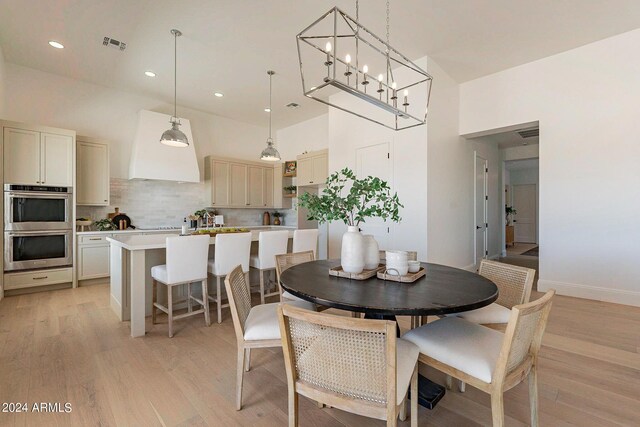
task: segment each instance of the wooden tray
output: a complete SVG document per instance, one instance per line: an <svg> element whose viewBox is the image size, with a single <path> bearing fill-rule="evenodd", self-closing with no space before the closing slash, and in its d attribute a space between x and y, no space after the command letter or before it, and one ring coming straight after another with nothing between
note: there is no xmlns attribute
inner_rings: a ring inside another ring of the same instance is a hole
<svg viewBox="0 0 640 427"><path fill-rule="evenodd" d="M418 272L413 273L409 273L406 275L401 276L388 274L385 274L384 270L377 271L377 277L384 280L405 283L410 283L414 282L426 274L425 268L421 266Z"/></svg>
<svg viewBox="0 0 640 427"><path fill-rule="evenodd" d="M378 273L386 268L384 264L379 264L378 268L370 270L364 270L360 273L349 273L344 271L341 266L339 266L329 269L329 274L333 276L342 277L357 280L365 280L370 278L374 276Z"/></svg>
<svg viewBox="0 0 640 427"><path fill-rule="evenodd" d="M216 229L211 229L211 231L207 232L196 232L196 231L189 233L192 235L204 235L215 236L219 234L227 234L242 233L246 233L252 231L249 229L234 230L232 231L228 230L224 232L215 230Z"/></svg>

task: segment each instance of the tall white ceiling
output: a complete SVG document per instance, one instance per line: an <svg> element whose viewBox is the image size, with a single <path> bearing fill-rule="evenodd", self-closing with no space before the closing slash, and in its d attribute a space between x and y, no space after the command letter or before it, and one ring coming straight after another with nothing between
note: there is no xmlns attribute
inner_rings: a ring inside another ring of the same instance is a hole
<svg viewBox="0 0 640 427"><path fill-rule="evenodd" d="M274 69L274 126L281 127L321 114L327 107L302 96L295 39L295 35L335 4L353 15L355 2L350 0L199 0L179 1L157 0L2 0L0 4L0 41L6 61L80 80L148 95L171 102L173 94L173 41L169 29L178 27L185 35L178 40L178 101L181 105L259 125L267 125L268 81L266 69ZM409 57L417 59L427 54L460 83L640 27L640 0L391 0L391 44ZM360 7L361 23L380 35L385 33L385 0L362 0ZM101 43L105 35L128 43L125 53L106 48ZM66 45L64 50L53 49L46 43L54 38ZM298 110L285 109L284 105L292 101L302 104ZM145 69L157 72L157 78L144 77ZM225 98L214 98L213 91L224 92Z"/></svg>

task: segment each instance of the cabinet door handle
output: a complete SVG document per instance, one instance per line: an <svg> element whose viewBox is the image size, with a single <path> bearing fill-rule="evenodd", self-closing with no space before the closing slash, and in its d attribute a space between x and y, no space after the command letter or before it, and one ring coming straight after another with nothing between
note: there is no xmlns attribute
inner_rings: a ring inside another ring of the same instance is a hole
<svg viewBox="0 0 640 427"><path fill-rule="evenodd" d="M104 202L105 202L109 201L105 199Z"/></svg>
<svg viewBox="0 0 640 427"><path fill-rule="evenodd" d="M95 241L100 240L102 240L102 238L89 238L89 240Z"/></svg>
<svg viewBox="0 0 640 427"><path fill-rule="evenodd" d="M33 277L33 280L37 280L46 279L49 277L47 276L41 276L39 277Z"/></svg>

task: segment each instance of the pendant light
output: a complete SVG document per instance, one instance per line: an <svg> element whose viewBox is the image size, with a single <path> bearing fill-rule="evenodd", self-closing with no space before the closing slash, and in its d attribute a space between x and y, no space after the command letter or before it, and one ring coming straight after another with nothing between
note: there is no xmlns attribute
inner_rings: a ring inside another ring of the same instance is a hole
<svg viewBox="0 0 640 427"><path fill-rule="evenodd" d="M269 76L269 136L266 141L267 147L262 151L261 156L261 160L272 161L278 161L282 159L278 151L274 146L272 135L272 77L275 73L274 71L270 70L266 72Z"/></svg>
<svg viewBox="0 0 640 427"><path fill-rule="evenodd" d="M177 29L172 29L170 33L174 35L174 114L170 121L172 128L164 132L161 137L160 141L162 144L174 147L179 147L183 148L188 146L189 144L187 136L179 129L180 123L177 114L177 38L183 34Z"/></svg>

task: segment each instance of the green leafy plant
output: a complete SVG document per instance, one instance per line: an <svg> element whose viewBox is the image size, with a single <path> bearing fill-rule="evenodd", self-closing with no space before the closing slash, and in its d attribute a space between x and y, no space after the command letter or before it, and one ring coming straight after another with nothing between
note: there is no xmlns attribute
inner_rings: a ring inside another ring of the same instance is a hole
<svg viewBox="0 0 640 427"><path fill-rule="evenodd" d="M298 205L308 210L308 219L318 221L322 223L332 221L341 221L350 226L357 226L368 218L378 217L385 220L390 219L395 222L400 222L399 209L405 207L400 203L397 193L391 194L391 190L387 182L375 177L369 176L359 180L350 168L345 168L332 174L326 181L326 186L320 195L305 193L300 196Z"/></svg>
<svg viewBox="0 0 640 427"><path fill-rule="evenodd" d="M108 231L117 229L117 228L110 219L103 219L96 221L94 224L96 228L100 231Z"/></svg>
<svg viewBox="0 0 640 427"><path fill-rule="evenodd" d="M505 205L505 213L506 225L510 225L511 223L511 219L512 215L516 215L517 213L517 211L511 206L509 206Z"/></svg>
<svg viewBox="0 0 640 427"><path fill-rule="evenodd" d="M271 215L275 218L278 218L283 216L283 214L277 211L276 211Z"/></svg>
<svg viewBox="0 0 640 427"><path fill-rule="evenodd" d="M207 211L205 210L207 209L202 209L194 212L194 216L197 216L199 218L203 218Z"/></svg>
<svg viewBox="0 0 640 427"><path fill-rule="evenodd" d="M287 186L283 187L284 190L292 194L296 192L297 188L296 186L290 185L292 186Z"/></svg>

